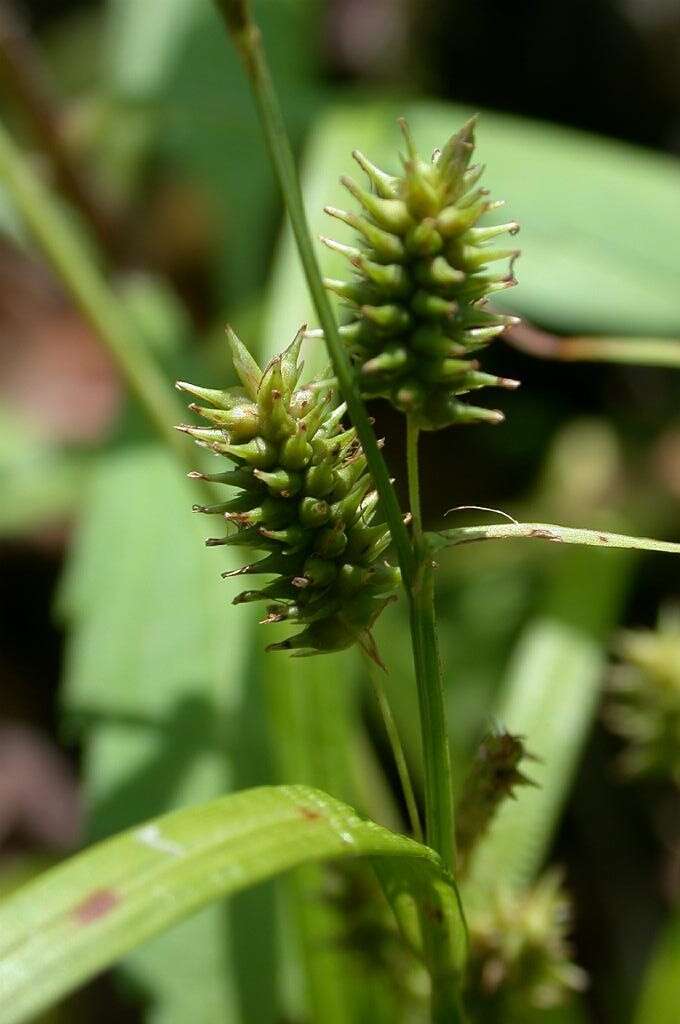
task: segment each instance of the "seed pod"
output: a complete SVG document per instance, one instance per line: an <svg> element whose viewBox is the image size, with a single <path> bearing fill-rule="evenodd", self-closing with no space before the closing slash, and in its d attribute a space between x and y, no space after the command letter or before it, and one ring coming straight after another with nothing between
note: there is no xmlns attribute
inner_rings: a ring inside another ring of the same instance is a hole
<svg viewBox="0 0 680 1024"><path fill-rule="evenodd" d="M344 175L341 181L361 207L361 214L326 207L326 212L354 228L359 236L356 246L348 246L323 237L324 244L346 256L355 271L349 280L326 280L326 286L347 302L354 318L340 329L353 359L362 391L367 397L382 396L414 418L422 429L436 430L454 423L502 421L502 413L465 405L458 396L473 388L490 386L514 388L518 382L489 375L469 376L472 369L463 357L485 346L516 319L482 309L488 295L516 284L512 268L519 251L486 244L497 236L518 231L517 223L477 227L482 215L502 204L489 202L486 189L476 188L484 167L469 165L475 143L473 118L427 163L419 157L406 122L400 121L408 152L402 177L389 176L355 150L354 156L369 180L369 192ZM500 273L489 272L495 262L509 260L509 269Z"/></svg>
<svg viewBox="0 0 680 1024"><path fill-rule="evenodd" d="M302 365L299 357L303 330L286 350L261 370L231 329L227 332L234 365L243 386L224 391L202 388L181 382L177 386L212 406L192 405L191 409L213 424L209 429L182 426L197 442L230 459L238 468L223 474L190 473L191 477L237 487L237 496L221 503L194 506L194 512L224 515L233 532L207 540L208 546L250 547L267 553L264 558L223 575L271 574L279 578L258 590L249 589L236 596L234 603L249 603L256 600L276 601L268 607L264 623L286 622L303 626L302 631L267 648L271 650L293 650L300 654L336 651L360 642L369 652L374 646L366 635L399 584L399 571L380 558L391 538L386 527L374 523L376 508L375 494L354 430L341 422L346 408L334 399L326 375L298 388Z"/></svg>

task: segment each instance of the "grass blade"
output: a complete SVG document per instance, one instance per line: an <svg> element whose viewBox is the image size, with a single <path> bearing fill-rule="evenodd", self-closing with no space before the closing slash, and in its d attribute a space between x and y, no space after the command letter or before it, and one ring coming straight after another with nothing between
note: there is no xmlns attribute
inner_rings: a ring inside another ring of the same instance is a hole
<svg viewBox="0 0 680 1024"><path fill-rule="evenodd" d="M676 554L680 554L680 543L661 541L649 538L641 538L595 530L570 528L550 524L509 522L495 525L456 528L429 535L434 548L440 548L486 540L539 539L556 543L652 551Z"/></svg>
<svg viewBox="0 0 680 1024"><path fill-rule="evenodd" d="M436 886L444 880L437 855L426 847L359 818L352 809L317 790L302 786L252 789L156 819L95 846L26 885L0 906L0 1016L5 1024L20 1024L155 934L187 916L209 902L244 889L295 866L346 856L405 858L419 877L415 884Z"/></svg>

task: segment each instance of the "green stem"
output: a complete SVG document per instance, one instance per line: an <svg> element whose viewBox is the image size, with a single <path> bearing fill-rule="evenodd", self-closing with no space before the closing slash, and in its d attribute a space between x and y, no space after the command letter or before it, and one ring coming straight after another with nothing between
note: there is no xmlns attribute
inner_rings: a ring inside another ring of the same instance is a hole
<svg viewBox="0 0 680 1024"><path fill-rule="evenodd" d="M216 0L217 7L223 15L242 60L255 98L267 146L287 208L306 279L324 334L334 372L351 420L357 432L372 475L406 581L411 578L415 565L412 550L395 493L390 482L388 471L379 449L364 403L354 383L353 374L321 276L308 226L294 160L278 101L264 53L259 29L250 16L247 3L242 0Z"/></svg>
<svg viewBox="0 0 680 1024"><path fill-rule="evenodd" d="M259 29L250 16L248 0L215 0L242 60L256 103L270 157L284 198L306 279L325 338L334 373L368 463L395 548L408 598L424 752L426 825L427 840L440 855L445 866L451 871L454 865L451 775L442 683L434 622L432 574L423 542L412 547L390 479L347 356L321 276L310 234L294 160L277 97L263 50ZM449 979L441 981L433 974L433 1007L446 1008L450 1022L461 1018L455 1012L456 991Z"/></svg>
<svg viewBox="0 0 680 1024"><path fill-rule="evenodd" d="M420 682L418 690L424 760L426 837L428 844L438 851L448 870L455 874L455 840L452 781L444 689L439 652L434 609L434 578L431 557L423 537L418 468L418 449L419 429L409 416L407 422L407 470L410 509L413 520L414 542L419 569L409 592L409 607L417 676Z"/></svg>
<svg viewBox="0 0 680 1024"><path fill-rule="evenodd" d="M183 462L191 468L188 447L172 426L184 418L182 406L178 403L153 359L140 343L136 332L120 303L99 272L78 231L56 203L4 128L0 124L0 177L23 219L59 278L110 353L119 371L158 434Z"/></svg>
<svg viewBox="0 0 680 1024"><path fill-rule="evenodd" d="M390 745L401 786L413 837L419 842L423 842L423 833L414 791L406 758L396 722L378 668L366 657L365 660L374 693L380 710L384 726Z"/></svg>

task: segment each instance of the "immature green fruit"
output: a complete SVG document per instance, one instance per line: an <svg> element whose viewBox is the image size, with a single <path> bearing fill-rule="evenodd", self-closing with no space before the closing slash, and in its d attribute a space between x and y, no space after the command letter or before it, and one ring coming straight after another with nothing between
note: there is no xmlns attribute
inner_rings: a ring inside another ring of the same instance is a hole
<svg viewBox="0 0 680 1024"><path fill-rule="evenodd" d="M270 600L264 623L288 622L305 628L282 642L270 645L268 650L296 650L309 653L340 650L358 642L374 654L370 628L399 583L399 571L380 557L391 540L386 526L373 524L377 499L354 429L342 426L345 405L336 402L328 381L321 378L299 388L302 365L299 357L304 328L289 347L262 371L231 329L227 331L234 365L243 387L219 391L178 382L177 387L209 403L209 407L193 404L189 407L213 425L209 429L183 425L177 428L194 437L198 444L230 459L238 468L223 474L189 475L235 487L228 500L213 505L194 505L195 512L220 515L235 528L229 535L207 539L207 546L251 547L268 553L265 557L224 575L270 574L277 578L266 586L241 592L233 603Z"/></svg>
<svg viewBox="0 0 680 1024"><path fill-rule="evenodd" d="M653 776L669 778L680 787L680 609L672 608L661 612L656 630L633 630L624 632L617 638L617 652L621 660L613 669L605 711L606 723L628 742L619 761L625 774L631 776Z"/></svg>
<svg viewBox="0 0 680 1024"><path fill-rule="evenodd" d="M563 889L560 872L550 871L529 890L518 893L508 889L499 891L485 909L469 914L470 952L466 1001L473 1020L503 1024L524 1024L536 1012L565 1004L574 992L582 991L586 984L586 974L571 961L571 949L568 940L571 922L571 903Z"/></svg>
<svg viewBox="0 0 680 1024"><path fill-rule="evenodd" d="M346 176L340 180L362 207L361 215L327 207L326 212L354 228L359 237L356 247L323 238L325 244L346 256L355 270L351 281L326 279L326 287L340 296L351 310L352 320L340 329L354 360L364 395L388 397L397 408L414 417L421 429L435 430L454 423L502 421L502 413L461 403L460 396L485 386L517 387L516 381L478 372L478 363L467 357L485 346L517 319L485 310L487 296L516 284L512 268L519 251L487 244L505 233L516 234L519 226L514 222L493 226L477 226L484 213L503 205L487 201L487 190L476 187L484 168L469 165L474 146L474 119L467 122L428 163L420 158L405 121L400 121L408 152L402 177L387 175L356 150L353 155L370 181L368 191ZM510 268L495 272L490 265L510 259Z"/></svg>

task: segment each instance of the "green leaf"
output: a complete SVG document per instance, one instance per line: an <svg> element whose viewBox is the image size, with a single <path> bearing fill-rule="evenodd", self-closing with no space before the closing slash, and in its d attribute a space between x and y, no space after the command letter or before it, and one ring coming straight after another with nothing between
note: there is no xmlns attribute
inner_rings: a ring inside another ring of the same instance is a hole
<svg viewBox="0 0 680 1024"><path fill-rule="evenodd" d="M32 424L25 422L24 418L4 406L0 408L0 491L2 498L0 505L0 535L16 537L50 522L63 521L73 514L88 474L87 461L81 456L62 452L37 434Z"/></svg>
<svg viewBox="0 0 680 1024"><path fill-rule="evenodd" d="M150 446L101 459L83 502L80 526L62 587L59 610L69 626L63 692L69 719L83 736L85 755L85 787L91 837L100 838L168 809L210 799L233 787L261 781L262 745L242 746L243 717L251 715L245 674L249 618L227 609L237 583L220 580L220 569L230 566L221 553L204 549L205 522L190 511L197 494L172 458ZM237 1015L226 954L239 937L219 908L212 908L134 953L126 965L151 995L150 1021L175 1024L189 1018L219 1024L226 1014Z"/></svg>
<svg viewBox="0 0 680 1024"><path fill-rule="evenodd" d="M510 522L500 524L455 528L427 536L434 550L453 546L487 540L537 539L555 543L651 551L676 554L680 554L680 543L661 541L648 538L640 538L601 531L563 527L551 524Z"/></svg>
<svg viewBox="0 0 680 1024"><path fill-rule="evenodd" d="M646 970L640 999L634 1018L634 1024L676 1024L680 1005L680 912L676 910L661 934Z"/></svg>
<svg viewBox="0 0 680 1024"><path fill-rule="evenodd" d="M409 864L410 890L418 886L433 890L444 881L437 856L428 848L360 819L352 809L319 791L303 786L257 788L159 818L97 845L43 875L6 900L0 907L0 1008L4 1024L18 1024L90 978L131 949L209 902L236 892L293 867L322 860L342 857L403 858Z"/></svg>
<svg viewBox="0 0 680 1024"><path fill-rule="evenodd" d="M677 336L680 308L676 269L680 264L680 205L677 201L678 160L555 125L482 111L477 127L478 159L488 166L487 178L494 197L508 201L502 217L520 221L522 256L516 268L521 286L504 294L502 305L543 323L573 332L610 332ZM388 171L397 170L401 142L395 120L397 115L405 115L423 154L441 145L471 114L470 108L426 102L397 104L370 100L331 108L313 131L303 174L306 205L314 231L328 235L328 219L321 211L327 203L344 206L345 198L336 178L352 170L351 149L358 148ZM275 327L288 335L296 321L311 315L311 309L297 301L303 290L293 287L285 304L289 315ZM343 258L318 248L324 272L333 277L339 269L345 270ZM291 239L286 231L283 262L292 257Z"/></svg>

